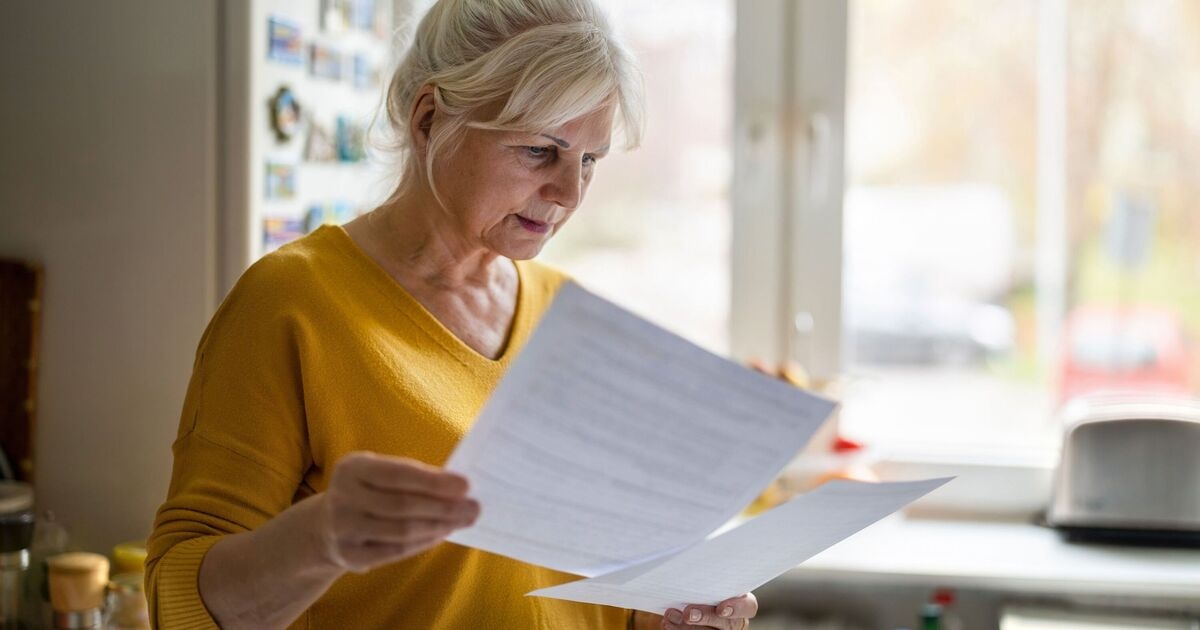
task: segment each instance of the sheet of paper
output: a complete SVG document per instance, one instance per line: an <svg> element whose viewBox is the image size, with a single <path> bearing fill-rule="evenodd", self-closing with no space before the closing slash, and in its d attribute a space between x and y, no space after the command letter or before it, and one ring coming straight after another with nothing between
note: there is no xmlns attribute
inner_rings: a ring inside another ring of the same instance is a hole
<svg viewBox="0 0 1200 630"><path fill-rule="evenodd" d="M468 477L472 494L481 504L481 516L473 527L452 534L450 541L578 575L593 576L634 565L687 547L701 540L746 506L805 444L835 405L710 353L631 314L571 283L563 287L536 331L445 466Z"/></svg>
<svg viewBox="0 0 1200 630"><path fill-rule="evenodd" d="M528 595L631 608L659 614L672 607L680 609L687 604L713 604L750 591L949 481L942 478L920 481L881 483L832 481L754 518L729 531L670 556L601 576L534 591Z"/></svg>

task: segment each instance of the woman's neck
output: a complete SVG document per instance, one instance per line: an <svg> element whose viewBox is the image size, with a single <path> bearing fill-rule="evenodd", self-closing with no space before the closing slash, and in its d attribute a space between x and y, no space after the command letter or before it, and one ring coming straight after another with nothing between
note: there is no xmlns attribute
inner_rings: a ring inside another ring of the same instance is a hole
<svg viewBox="0 0 1200 630"><path fill-rule="evenodd" d="M373 245L374 254L387 271L407 284L415 282L426 288L441 291L489 285L496 280L498 274L511 273L511 262L480 244L469 242L469 236L456 229L450 217L431 194L415 191L401 194L356 221L363 221L362 228Z"/></svg>

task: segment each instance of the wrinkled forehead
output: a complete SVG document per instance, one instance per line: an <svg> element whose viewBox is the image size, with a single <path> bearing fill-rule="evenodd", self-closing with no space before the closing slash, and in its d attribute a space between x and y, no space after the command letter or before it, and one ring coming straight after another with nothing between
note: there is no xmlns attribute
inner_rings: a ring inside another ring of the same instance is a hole
<svg viewBox="0 0 1200 630"><path fill-rule="evenodd" d="M501 100L482 106L471 116L472 121L468 126L479 129L546 137L565 150L582 147L586 151L595 151L608 146L611 142L618 105L615 97L609 97L593 110L566 120L558 120L554 117L536 116L522 117L519 112L508 121L502 122L496 118L504 110L507 103Z"/></svg>
<svg viewBox="0 0 1200 630"><path fill-rule="evenodd" d="M548 137L562 148L567 149L578 149L586 151L605 149L610 146L616 108L615 104L610 103L598 110L568 121L563 124L536 132L540 135Z"/></svg>

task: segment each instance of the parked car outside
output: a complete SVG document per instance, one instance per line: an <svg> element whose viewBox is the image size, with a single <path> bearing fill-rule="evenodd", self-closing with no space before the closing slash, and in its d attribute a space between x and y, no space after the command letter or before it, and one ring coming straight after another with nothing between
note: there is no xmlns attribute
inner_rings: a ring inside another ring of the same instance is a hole
<svg viewBox="0 0 1200 630"><path fill-rule="evenodd" d="M1066 320L1058 399L1062 404L1078 396L1107 392L1132 392L1177 395L1191 394L1190 368L1194 363L1184 324L1178 313L1168 309L1142 305L1122 306L1092 304L1077 307L1070 312Z"/></svg>

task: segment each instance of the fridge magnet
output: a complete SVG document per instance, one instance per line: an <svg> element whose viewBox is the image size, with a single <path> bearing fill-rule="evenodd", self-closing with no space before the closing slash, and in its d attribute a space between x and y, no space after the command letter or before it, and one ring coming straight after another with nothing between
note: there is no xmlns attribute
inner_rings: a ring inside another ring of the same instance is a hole
<svg viewBox="0 0 1200 630"><path fill-rule="evenodd" d="M374 31L376 24L377 9L375 0L350 0L350 22L353 27L367 31Z"/></svg>
<svg viewBox="0 0 1200 630"><path fill-rule="evenodd" d="M300 28L293 23L271 15L268 19L268 59L290 64L303 64L303 47Z"/></svg>
<svg viewBox="0 0 1200 630"><path fill-rule="evenodd" d="M309 206L303 222L303 231L308 234L323 224L339 225L349 221L359 215L354 204L344 199L336 199L334 200L314 203Z"/></svg>
<svg viewBox="0 0 1200 630"><path fill-rule="evenodd" d="M298 219L279 217L264 217L263 222L263 244L264 254L273 251L283 245L304 235L304 226L302 221Z"/></svg>
<svg viewBox="0 0 1200 630"><path fill-rule="evenodd" d="M327 223L327 214L323 204L314 204L309 207L304 219L303 226L304 233L310 233L321 225Z"/></svg>
<svg viewBox="0 0 1200 630"><path fill-rule="evenodd" d="M338 116L336 126L336 143L339 160L345 162L357 162L365 159L364 134L363 127L345 116Z"/></svg>
<svg viewBox="0 0 1200 630"><path fill-rule="evenodd" d="M334 201L330 204L334 222L338 224L342 224L351 220L360 214L355 205L348 201L343 199Z"/></svg>
<svg viewBox="0 0 1200 630"><path fill-rule="evenodd" d="M362 55L354 55L352 64L353 70L353 87L361 90L370 89L377 84L377 76L375 67L371 60Z"/></svg>
<svg viewBox="0 0 1200 630"><path fill-rule="evenodd" d="M342 56L340 52L327 46L314 43L310 45L310 73L314 76L337 81L342 78Z"/></svg>
<svg viewBox="0 0 1200 630"><path fill-rule="evenodd" d="M309 207L304 220L304 227L305 233L310 233L322 225L338 225L354 217L341 210L344 207L349 207L346 201L327 201L320 203L314 203Z"/></svg>
<svg viewBox="0 0 1200 630"><path fill-rule="evenodd" d="M265 197L269 199L292 199L295 195L296 174L295 165L268 161L266 165L266 174Z"/></svg>
<svg viewBox="0 0 1200 630"><path fill-rule="evenodd" d="M348 24L347 15L347 4L345 0L321 0L320 5L320 27L323 32L334 34L342 33L346 29Z"/></svg>
<svg viewBox="0 0 1200 630"><path fill-rule="evenodd" d="M312 162L328 162L337 161L338 157L333 134L328 127L314 120L309 120L308 130L303 153L304 160Z"/></svg>
<svg viewBox="0 0 1200 630"><path fill-rule="evenodd" d="M272 128L278 141L285 142L295 136L300 125L301 117L301 108L295 97L294 93L286 86L280 86L269 102L270 118Z"/></svg>

